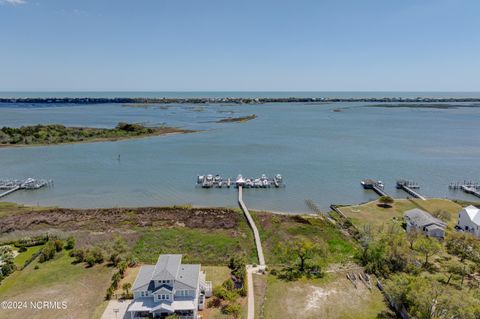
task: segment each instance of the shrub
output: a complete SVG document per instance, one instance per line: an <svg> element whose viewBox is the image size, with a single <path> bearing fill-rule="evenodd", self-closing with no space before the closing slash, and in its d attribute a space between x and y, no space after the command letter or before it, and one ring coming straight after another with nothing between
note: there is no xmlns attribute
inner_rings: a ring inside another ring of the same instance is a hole
<svg viewBox="0 0 480 319"><path fill-rule="evenodd" d="M227 290L231 291L234 290L234 284L232 280L231 279L227 279L224 283L223 281L222 287L223 287Z"/></svg>
<svg viewBox="0 0 480 319"><path fill-rule="evenodd" d="M124 261L123 261L118 264L118 266L119 272L122 278L124 277L126 270L128 266L126 262Z"/></svg>
<svg viewBox="0 0 480 319"><path fill-rule="evenodd" d="M54 241L54 244L56 252L60 252L63 248L64 243L63 242L62 240L58 239Z"/></svg>
<svg viewBox="0 0 480 319"><path fill-rule="evenodd" d="M54 244L52 241L48 241L45 246L41 251L41 256L40 254L39 262L43 263L44 262L53 259L55 255L56 251L56 249Z"/></svg>
<svg viewBox="0 0 480 319"><path fill-rule="evenodd" d="M93 257L95 263L101 264L104 260L104 255L103 251L100 247L96 246L95 246L89 251L89 255Z"/></svg>
<svg viewBox="0 0 480 319"><path fill-rule="evenodd" d="M21 246L18 251L19 253L27 251L27 248L25 246Z"/></svg>
<svg viewBox="0 0 480 319"><path fill-rule="evenodd" d="M208 301L207 307L210 308L216 308L220 307L222 302L220 298L214 297Z"/></svg>
<svg viewBox="0 0 480 319"><path fill-rule="evenodd" d="M69 257L73 257L75 258L74 262L77 263L79 263L85 261L86 253L83 249L75 249L71 251L69 255L71 256Z"/></svg>
<svg viewBox="0 0 480 319"><path fill-rule="evenodd" d="M240 314L241 308L239 304L235 303L232 303L228 304L222 308L222 313L229 315L231 315L235 318L238 318Z"/></svg>
<svg viewBox="0 0 480 319"><path fill-rule="evenodd" d="M90 255L86 257L85 260L85 261L89 267L91 267L95 265L95 258L91 255Z"/></svg>
<svg viewBox="0 0 480 319"><path fill-rule="evenodd" d="M65 249L70 250L74 248L76 243L75 237L71 236L67 238L66 242Z"/></svg>
<svg viewBox="0 0 480 319"><path fill-rule="evenodd" d="M106 300L110 300L112 298L114 290L111 285L107 290L105 298Z"/></svg>
<svg viewBox="0 0 480 319"><path fill-rule="evenodd" d="M35 265L34 268L35 270L39 269L39 265Z"/></svg>

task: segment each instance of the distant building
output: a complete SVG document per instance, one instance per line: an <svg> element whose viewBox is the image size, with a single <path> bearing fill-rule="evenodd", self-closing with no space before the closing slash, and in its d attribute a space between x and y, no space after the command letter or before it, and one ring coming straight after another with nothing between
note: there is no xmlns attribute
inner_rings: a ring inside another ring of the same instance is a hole
<svg viewBox="0 0 480 319"><path fill-rule="evenodd" d="M474 206L470 205L470 206L464 208L460 211L457 224L458 228L466 232L470 232L478 238L480 238L480 209Z"/></svg>
<svg viewBox="0 0 480 319"><path fill-rule="evenodd" d="M197 319L197 311L203 309L205 301L205 297L211 296L212 292L211 283L205 280L205 273L201 271L201 266L198 264L181 264L182 255L160 255L156 265L145 265L141 267L132 288L134 300L129 306L127 312L130 312L130 318L164 318L169 315L176 314L182 319Z"/></svg>
<svg viewBox="0 0 480 319"><path fill-rule="evenodd" d="M446 223L424 211L417 208L404 212L404 219L406 223L406 227L407 233L415 229L416 229L424 233L426 236L438 238L445 238L445 233Z"/></svg>

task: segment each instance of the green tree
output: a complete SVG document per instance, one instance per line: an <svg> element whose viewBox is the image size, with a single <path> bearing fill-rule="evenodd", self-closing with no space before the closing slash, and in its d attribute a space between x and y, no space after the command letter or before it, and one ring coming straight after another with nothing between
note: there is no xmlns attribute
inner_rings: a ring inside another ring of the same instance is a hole
<svg viewBox="0 0 480 319"><path fill-rule="evenodd" d="M387 207L392 207L390 206L394 203L394 199L392 197L388 196L381 196L378 201L382 205L380 206Z"/></svg>
<svg viewBox="0 0 480 319"><path fill-rule="evenodd" d="M76 243L75 237L71 236L67 238L66 242L65 249L70 250L74 248Z"/></svg>
<svg viewBox="0 0 480 319"><path fill-rule="evenodd" d="M409 243L410 247L410 249L413 249L416 241L423 237L423 234L416 228L412 228L411 230L406 233L406 238Z"/></svg>
<svg viewBox="0 0 480 319"><path fill-rule="evenodd" d="M239 318L241 310L241 306L239 304L235 303L230 303L228 304L222 308L222 313L229 315L236 319Z"/></svg>
<svg viewBox="0 0 480 319"><path fill-rule="evenodd" d="M132 284L127 282L122 285L122 288L124 292L125 297L128 298L129 298L129 292L132 285L130 285Z"/></svg>
<svg viewBox="0 0 480 319"><path fill-rule="evenodd" d="M477 263L480 259L480 245L475 237L471 234L463 232L450 232L446 239L446 244L447 252L456 256L459 257L461 262L463 262L468 259Z"/></svg>
<svg viewBox="0 0 480 319"><path fill-rule="evenodd" d="M410 290L410 286L413 279L411 276L404 273L401 273L392 275L389 279L385 281L383 286L385 291L394 304L399 305L407 303L407 295Z"/></svg>
<svg viewBox="0 0 480 319"><path fill-rule="evenodd" d="M424 266L424 267L428 266L429 262L429 258L437 254L441 251L442 247L438 240L430 238L431 237L423 237L415 243L414 248L414 249L425 257Z"/></svg>
<svg viewBox="0 0 480 319"><path fill-rule="evenodd" d="M58 239L54 241L54 244L56 252L60 252L63 248L64 244L62 240Z"/></svg>
<svg viewBox="0 0 480 319"><path fill-rule="evenodd" d="M95 264L95 259L92 255L88 255L85 259L85 261L89 267L93 267Z"/></svg>
<svg viewBox="0 0 480 319"><path fill-rule="evenodd" d="M298 267L300 272L304 272L305 270L307 261L312 259L326 251L324 246L306 239L301 239L295 241L291 244L287 250L287 252L290 256L299 261Z"/></svg>

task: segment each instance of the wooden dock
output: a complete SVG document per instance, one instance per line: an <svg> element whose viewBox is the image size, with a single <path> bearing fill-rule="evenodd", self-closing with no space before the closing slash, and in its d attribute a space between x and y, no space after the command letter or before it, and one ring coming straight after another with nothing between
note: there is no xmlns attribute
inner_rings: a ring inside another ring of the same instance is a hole
<svg viewBox="0 0 480 319"><path fill-rule="evenodd" d="M396 184L397 189L401 189L413 197L416 198L423 200L426 200L426 197L423 196L417 191L414 190L419 188L418 184L409 181L403 180L398 180Z"/></svg>
<svg viewBox="0 0 480 319"><path fill-rule="evenodd" d="M18 190L35 190L53 185L53 181L49 180L39 180L32 178L22 179L24 180L10 179L0 179L0 191L3 191L3 193L0 193L0 199L8 195L13 193Z"/></svg>
<svg viewBox="0 0 480 319"><path fill-rule="evenodd" d="M466 193L480 198L480 183L471 181L464 181L462 182L456 182L450 183L449 188L449 189L454 190L461 190Z"/></svg>
<svg viewBox="0 0 480 319"><path fill-rule="evenodd" d="M383 183L382 183L379 181L374 180L370 179L366 179L361 181L361 185L362 185L364 189L370 189L374 191L380 196L389 196L384 190Z"/></svg>
<svg viewBox="0 0 480 319"><path fill-rule="evenodd" d="M465 193L473 195L480 198L480 190L479 192L476 188L463 185L461 188Z"/></svg>
<svg viewBox="0 0 480 319"><path fill-rule="evenodd" d="M240 185L238 188L238 202L240 206L246 217L250 227L252 229L254 236L257 253L259 262L259 265L263 267L265 266L265 260L262 247L259 233L254 221L249 212L246 206L243 201L243 187Z"/></svg>
<svg viewBox="0 0 480 319"><path fill-rule="evenodd" d="M20 186L16 186L16 187L10 189L2 193L0 193L0 198L4 197L20 189Z"/></svg>

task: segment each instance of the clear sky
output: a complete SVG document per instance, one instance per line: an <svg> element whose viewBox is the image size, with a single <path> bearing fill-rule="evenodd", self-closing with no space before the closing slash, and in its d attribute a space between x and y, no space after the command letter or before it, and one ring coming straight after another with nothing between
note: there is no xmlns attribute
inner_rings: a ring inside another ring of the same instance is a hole
<svg viewBox="0 0 480 319"><path fill-rule="evenodd" d="M19 90L113 90L195 91L248 90L334 91L480 91L480 0L175 0L0 0L0 91Z"/></svg>

